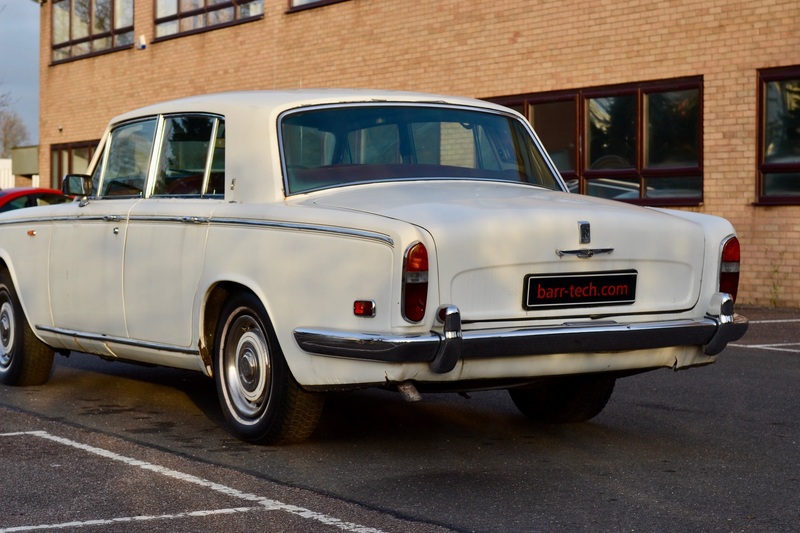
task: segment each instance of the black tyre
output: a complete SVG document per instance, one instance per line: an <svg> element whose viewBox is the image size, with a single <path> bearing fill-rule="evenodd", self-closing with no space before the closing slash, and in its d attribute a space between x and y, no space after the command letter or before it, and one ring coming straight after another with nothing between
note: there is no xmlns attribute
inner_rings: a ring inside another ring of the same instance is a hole
<svg viewBox="0 0 800 533"><path fill-rule="evenodd" d="M263 305L256 297L248 293L233 295L224 305L215 336L215 362L214 375L221 407L233 433L245 441L272 444L298 442L309 437L318 424L324 401L323 396L304 392L292 377L281 351Z"/></svg>
<svg viewBox="0 0 800 533"><path fill-rule="evenodd" d="M39 385L46 383L50 377L54 356L54 351L35 336L23 312L9 273L5 270L0 270L0 382L7 385L18 385L22 386Z"/></svg>
<svg viewBox="0 0 800 533"><path fill-rule="evenodd" d="M567 423L584 422L598 415L606 405L612 395L616 379L609 377L580 377L555 381L542 386L529 388L510 389L509 393L514 403L523 414L534 421L548 423Z"/></svg>

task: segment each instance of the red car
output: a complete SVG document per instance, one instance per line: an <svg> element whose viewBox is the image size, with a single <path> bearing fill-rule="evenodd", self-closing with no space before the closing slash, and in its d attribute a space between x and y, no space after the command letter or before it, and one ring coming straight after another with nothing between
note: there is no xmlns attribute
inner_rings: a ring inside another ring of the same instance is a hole
<svg viewBox="0 0 800 533"><path fill-rule="evenodd" d="M63 194L58 190L45 188L27 187L8 188L0 191L0 212L4 212L21 208L64 203L72 201L72 198Z"/></svg>

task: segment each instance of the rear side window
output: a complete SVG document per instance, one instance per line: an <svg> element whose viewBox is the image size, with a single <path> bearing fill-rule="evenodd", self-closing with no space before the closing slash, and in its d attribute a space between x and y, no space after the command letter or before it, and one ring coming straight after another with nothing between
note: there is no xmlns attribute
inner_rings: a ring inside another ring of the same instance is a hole
<svg viewBox="0 0 800 533"><path fill-rule="evenodd" d="M190 196L219 195L223 194L225 133L224 122L221 118L201 115L165 116L161 144L153 192L153 196Z"/></svg>

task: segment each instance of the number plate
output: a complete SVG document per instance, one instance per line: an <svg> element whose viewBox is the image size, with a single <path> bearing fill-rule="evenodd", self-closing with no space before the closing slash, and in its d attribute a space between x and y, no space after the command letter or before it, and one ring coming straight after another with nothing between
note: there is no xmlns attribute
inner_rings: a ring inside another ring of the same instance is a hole
<svg viewBox="0 0 800 533"><path fill-rule="evenodd" d="M524 279L524 309L563 308L608 305L626 305L635 303L637 271L633 270L596 272L564 275L560 274L529 274Z"/></svg>

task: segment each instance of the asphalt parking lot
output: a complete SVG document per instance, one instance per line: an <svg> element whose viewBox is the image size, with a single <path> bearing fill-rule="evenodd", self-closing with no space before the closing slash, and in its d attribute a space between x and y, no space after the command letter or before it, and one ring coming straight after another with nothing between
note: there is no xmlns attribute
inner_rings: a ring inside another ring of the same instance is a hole
<svg viewBox="0 0 800 533"><path fill-rule="evenodd" d="M446 528L396 518L390 513L367 509L352 503L272 482L241 472L197 461L56 421L47 420L0 406L0 533L59 530L79 530L110 532L224 532L239 531L284 532L292 531L377 533L410 531L435 533L446 532Z"/></svg>
<svg viewBox="0 0 800 533"><path fill-rule="evenodd" d="M115 430L89 427L82 419L56 410L54 403L78 402L76 391L68 384L73 374L61 373L67 395L48 396L58 385L20 389L0 386L0 533L30 531L67 530L126 532L265 531L439 532L468 530L449 520L415 521L408 516L425 516L426 512L401 511L396 498L383 505L359 505L365 497L334 495L335 480L325 489L321 477L325 462L356 466L346 449L363 446L387 461L397 460L396 470L407 472L401 461L413 451L394 451L382 436L371 441L365 428L350 441L339 436L291 450L264 448L233 451L241 457L261 458L261 471L255 466L232 466L210 459L210 454L225 455L219 448L236 444L219 438L220 429L206 435L207 448L194 453L146 441L144 433L119 436L120 420L132 420L143 413L112 413ZM624 428L634 420L624 407L648 413L655 428L668 427L670 411L651 400L638 407L624 391L600 425L568 432L572 437L560 440L556 450L530 444L548 436L552 439L554 431L544 428L525 430L526 443L511 435L507 447L494 431L453 423L463 441L467 432L474 431L479 444L497 454L519 448L539 450L539 458L522 455L509 458L515 464L537 466L537 476L548 484L555 482L541 461L546 460L562 477L570 475L567 465L576 459L569 440L579 435L585 445L602 446L604 428ZM776 355L789 362L800 356L800 310L741 308L752 324L746 337L728 347L722 356L747 357L751 364L763 365ZM766 447L773 441L796 448L798 405L788 405L777 418L768 420L773 436L741 433L747 454L724 450L732 456L728 469L739 468L732 458L752 457L754 439ZM783 494L783 501L770 501L785 516L797 515L786 505L797 500L796 492L784 492L797 483L796 466L789 452L780 488L762 487L769 494ZM757 525L772 524L770 531L791 531L794 527L758 505L745 515L754 524L748 531L762 530ZM625 438L616 446L630 447L627 456L640 456L635 444L657 449L656 455L666 461L666 455L643 425L637 428L634 439ZM680 416L681 442L691 441L693 432L704 436L703 430L687 425L704 418L710 404L698 403L692 416ZM452 447L451 437L430 433L421 440L420 449ZM318 473L301 484L277 473L281 460L297 472ZM469 480L463 478L461 486L439 486L441 502L451 502L458 514L456 496ZM592 510L565 512L554 516L564 523L588 523ZM644 524L634 508L621 511L621 520L632 526ZM604 473L626 469L616 458L598 466ZM744 467L750 485L768 482L768 478ZM728 363L709 366L709 377L720 377ZM732 502L748 491L745 487L718 487L734 494ZM122 385L120 377L101 377L108 386ZM190 416L189 407L171 405L170 410ZM105 410L125 411L104 398ZM620 510L623 498L615 494L613 506ZM511 508L511 493L498 499ZM381 484L380 478L362 480L368 484ZM689 477L696 465L690 462L686 467ZM675 458L670 458L672 470L680 467ZM387 423L386 436L397 431ZM761 456L770 456L766 448L759 448ZM732 448L738 444L731 439L724 442ZM693 394L678 404L687 405ZM790 375L785 387L795 383ZM466 416L481 415L473 409ZM84 377L85 369L73 375ZM477 527L473 530L502 530ZM658 483L658 474L649 483Z"/></svg>

